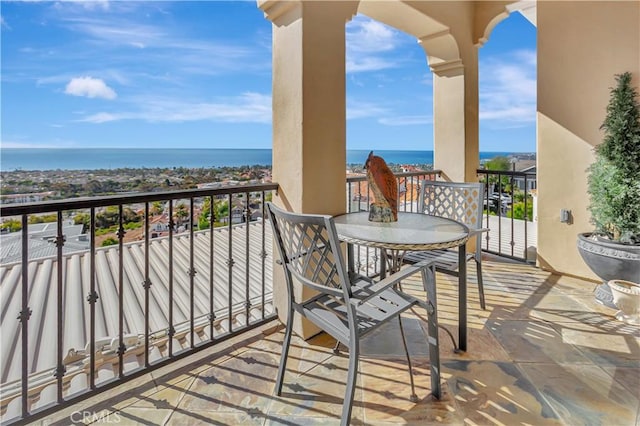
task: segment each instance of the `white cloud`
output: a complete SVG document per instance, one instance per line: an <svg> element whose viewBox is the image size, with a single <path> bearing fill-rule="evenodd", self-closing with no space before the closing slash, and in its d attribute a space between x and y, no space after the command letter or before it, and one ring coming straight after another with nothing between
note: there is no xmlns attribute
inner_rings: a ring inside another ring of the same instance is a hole
<svg viewBox="0 0 640 426"><path fill-rule="evenodd" d="M394 51L401 43L400 33L396 30L381 23L366 17L357 17L346 25L346 69L348 73L376 71L397 67L398 63L389 59L384 57L384 53Z"/></svg>
<svg viewBox="0 0 640 426"><path fill-rule="evenodd" d="M272 118L272 112L271 96L252 92L248 92L236 97L221 99L216 102L191 102L177 101L172 99L142 98L137 99L135 103L137 111L113 113L102 112L82 118L80 122L101 123L123 120L142 120L150 122L183 122L206 121L241 123L270 123Z"/></svg>
<svg viewBox="0 0 640 426"><path fill-rule="evenodd" d="M85 76L73 78L68 84L65 89L65 93L75 96L83 96L91 98L115 99L117 96L116 92L106 84L103 80L94 78L92 77Z"/></svg>
<svg viewBox="0 0 640 426"><path fill-rule="evenodd" d="M373 103L360 101L348 100L347 105L346 116L347 114L347 120L382 116L388 113L387 109Z"/></svg>
<svg viewBox="0 0 640 426"><path fill-rule="evenodd" d="M356 58L348 57L346 61L346 73L353 73L371 71L377 71L385 69L394 68L396 64L383 58L377 57L366 57Z"/></svg>
<svg viewBox="0 0 640 426"><path fill-rule="evenodd" d="M412 116L389 116L381 118L377 121L381 124L391 126L419 125L429 124L433 124L433 118L429 116L423 115L416 115Z"/></svg>
<svg viewBox="0 0 640 426"><path fill-rule="evenodd" d="M535 123L537 106L536 71L536 51L523 50L510 53L508 57L492 58L481 64L480 71L480 104L479 109L480 119L495 128L510 128L526 126Z"/></svg>
<svg viewBox="0 0 640 426"><path fill-rule="evenodd" d="M6 21L3 16L0 15L0 26L1 28L11 30L11 28Z"/></svg>
<svg viewBox="0 0 640 426"><path fill-rule="evenodd" d="M0 145L4 149L10 149L41 148L39 149L54 148L69 147L74 146L70 143L64 143L60 141L48 142L39 142L21 141L17 141L1 140Z"/></svg>
<svg viewBox="0 0 640 426"><path fill-rule="evenodd" d="M78 3L82 5L85 9L90 10L100 9L105 10L109 10L110 6L109 0L65 0L70 1Z"/></svg>
<svg viewBox="0 0 640 426"><path fill-rule="evenodd" d="M350 51L355 52L380 52L393 50L398 45L398 35L397 31L377 21L364 17L358 17L347 24L346 35L347 45Z"/></svg>
<svg viewBox="0 0 640 426"><path fill-rule="evenodd" d="M84 118L79 121L84 122L96 123L98 124L107 122L116 121L122 119L118 115L107 113L101 112Z"/></svg>
<svg viewBox="0 0 640 426"><path fill-rule="evenodd" d="M129 22L122 20L118 21L102 19L92 17L78 16L76 17L67 17L66 21L72 30L85 34L89 40L105 42L110 46L124 45L138 47L143 46L158 45L164 40L170 38L165 30L155 26Z"/></svg>
<svg viewBox="0 0 640 426"><path fill-rule="evenodd" d="M78 5L87 10L102 10L106 11L110 9L110 0L64 0L58 1L55 5L55 7L60 8L66 5L71 5L73 6ZM28 1L49 1L47 0L25 0Z"/></svg>
<svg viewBox="0 0 640 426"><path fill-rule="evenodd" d="M388 107L372 102L352 100L348 98L347 105L347 120L361 119L366 118L373 118L380 124L388 126L401 126L416 125L433 124L433 117L425 115L397 115Z"/></svg>

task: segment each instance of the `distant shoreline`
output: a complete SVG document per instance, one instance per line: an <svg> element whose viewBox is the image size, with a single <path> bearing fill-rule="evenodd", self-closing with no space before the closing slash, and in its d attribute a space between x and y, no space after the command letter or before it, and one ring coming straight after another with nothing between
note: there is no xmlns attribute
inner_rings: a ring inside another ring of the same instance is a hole
<svg viewBox="0 0 640 426"><path fill-rule="evenodd" d="M131 169L173 169L182 168L191 169L235 167L272 167L272 149L204 149L192 148L180 149L176 148L162 149L118 148L114 149L94 148L82 148L78 149L68 148L2 148L0 152L0 169L3 173L13 171L81 171L88 172L95 171ZM405 150L373 150L390 164L403 165L433 165L433 151ZM346 165L364 164L370 150L347 150ZM535 158L535 153L491 152L480 152L480 160L484 161L499 156L527 156Z"/></svg>

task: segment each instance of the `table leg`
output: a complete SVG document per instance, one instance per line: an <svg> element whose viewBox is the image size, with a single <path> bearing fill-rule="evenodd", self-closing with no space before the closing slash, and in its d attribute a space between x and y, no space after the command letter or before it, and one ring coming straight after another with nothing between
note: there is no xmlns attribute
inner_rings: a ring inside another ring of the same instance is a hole
<svg viewBox="0 0 640 426"><path fill-rule="evenodd" d="M437 297L435 275L435 266L432 265L422 270L422 278L425 285L425 289L427 296L426 304L428 317L428 338L429 356L431 372L431 384L432 394L439 400L442 395L440 375L441 368L440 367L438 326Z"/></svg>
<svg viewBox="0 0 640 426"><path fill-rule="evenodd" d="M459 292L459 348L462 352L467 350L467 284L466 251L466 244L461 244L458 249L459 259L458 258L459 266L458 268Z"/></svg>
<svg viewBox="0 0 640 426"><path fill-rule="evenodd" d="M348 273L351 280L356 274L355 266L354 253L354 248L353 244L347 243L347 261Z"/></svg>
<svg viewBox="0 0 640 426"><path fill-rule="evenodd" d="M386 249L381 249L380 252L380 275L379 275L381 280L386 278L387 267L388 255Z"/></svg>

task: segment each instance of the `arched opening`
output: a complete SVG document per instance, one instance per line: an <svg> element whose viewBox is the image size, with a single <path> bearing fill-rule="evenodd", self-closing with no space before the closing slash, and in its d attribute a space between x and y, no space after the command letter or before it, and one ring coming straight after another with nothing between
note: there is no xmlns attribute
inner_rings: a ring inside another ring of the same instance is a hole
<svg viewBox="0 0 640 426"><path fill-rule="evenodd" d="M380 151L390 156L386 160L395 164L428 165L433 164L433 111L432 74L426 63L424 51L417 42L415 37L367 16L359 14L346 24L346 51L347 135L348 163L363 163L370 150Z"/></svg>
<svg viewBox="0 0 640 426"><path fill-rule="evenodd" d="M483 249L496 253L535 262L537 246L537 196L536 155L537 145L536 126L537 92L536 64L537 60L536 28L523 13L513 12L505 18L501 14L488 24L479 52L479 133L480 161L482 171L478 177L487 184L485 207L486 226L491 229L483 245Z"/></svg>
<svg viewBox="0 0 640 426"><path fill-rule="evenodd" d="M492 30L490 38L479 50L479 83L480 101L479 105L480 121L480 150L487 152L512 153L535 153L536 145L535 123L536 105L536 29L521 13L512 13Z"/></svg>

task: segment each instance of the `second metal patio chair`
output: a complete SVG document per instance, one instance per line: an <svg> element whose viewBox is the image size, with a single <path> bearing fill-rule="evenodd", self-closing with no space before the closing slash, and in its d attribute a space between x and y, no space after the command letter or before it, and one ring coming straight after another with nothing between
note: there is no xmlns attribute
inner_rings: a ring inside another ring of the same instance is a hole
<svg viewBox="0 0 640 426"><path fill-rule="evenodd" d="M428 338L425 342L429 347L431 386L432 394L439 399L441 395L436 294L435 289L435 270L431 264L424 262L409 266L378 282L348 273L332 216L289 213L267 202L268 211L285 274L288 296L288 315L282 353L274 393L281 395L292 331L293 315L297 313L308 319L349 349L349 365L341 421L341 425L347 425L350 421L355 390L361 338L385 323L398 318L411 380L411 401L417 401L413 380L412 368L402 327L401 314L416 304L426 309L428 321ZM397 285L401 280L420 272L428 300L420 300L397 289ZM307 300L295 300L294 281L314 290L318 293Z"/></svg>
<svg viewBox="0 0 640 426"><path fill-rule="evenodd" d="M471 259L475 260L480 304L482 309L486 309L482 275L481 234L490 230L482 227L484 188L484 183L465 183L432 181L422 180L420 184L418 211L424 213L456 220L467 225L470 231L470 240L475 239L476 247L471 253L467 252L467 262ZM404 260L409 263L428 261L434 262L437 271L451 275L457 276L459 267L458 262L458 254L456 249L437 250L409 252L405 254ZM466 264L459 266L466 268Z"/></svg>

